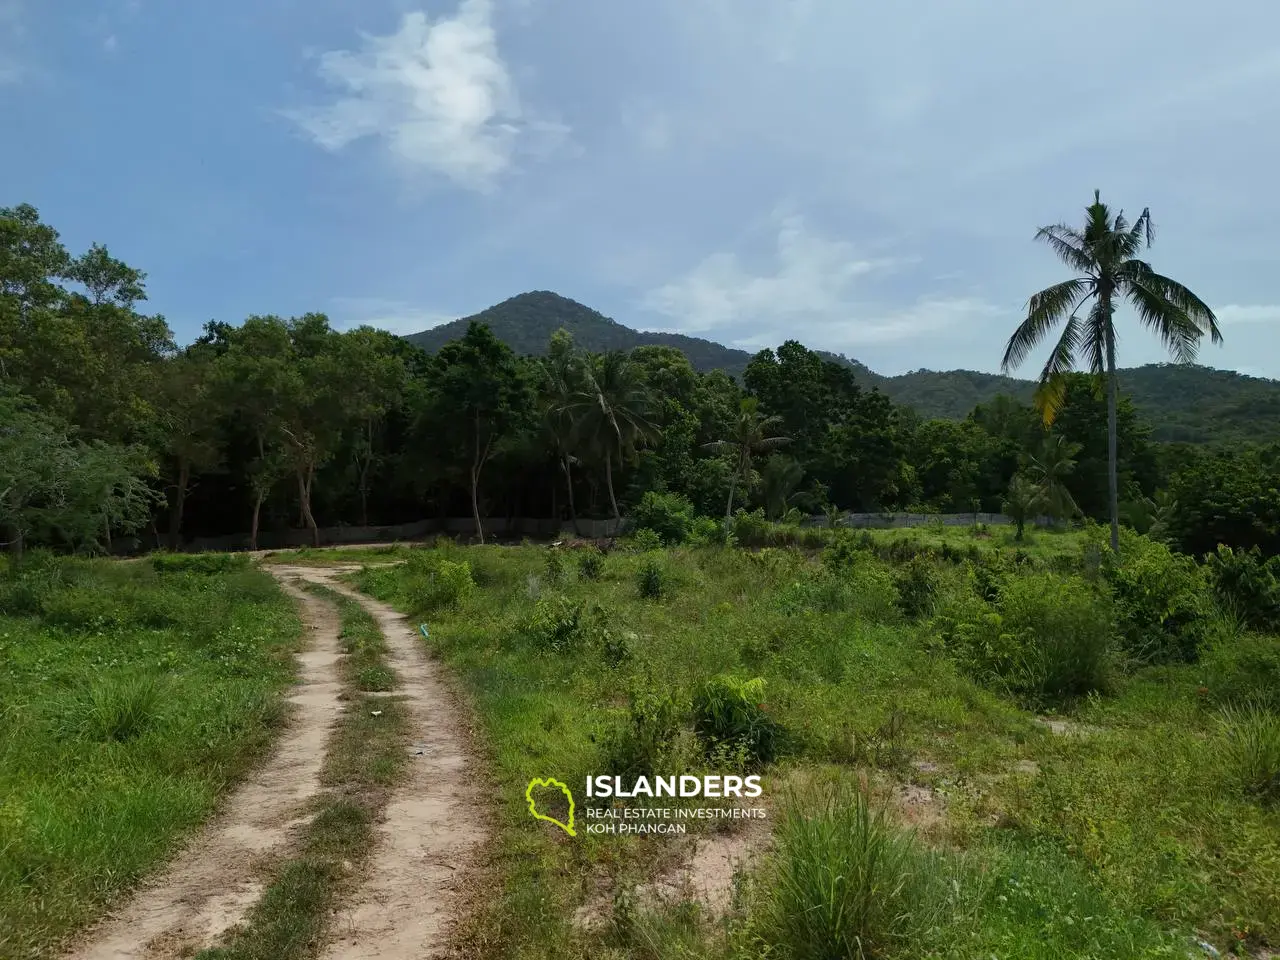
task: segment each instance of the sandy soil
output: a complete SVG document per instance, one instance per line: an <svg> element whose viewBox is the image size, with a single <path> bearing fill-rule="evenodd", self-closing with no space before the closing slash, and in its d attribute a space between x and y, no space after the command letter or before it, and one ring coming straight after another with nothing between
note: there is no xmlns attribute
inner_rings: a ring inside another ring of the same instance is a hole
<svg viewBox="0 0 1280 960"><path fill-rule="evenodd" d="M256 866L265 858L275 858L288 844L294 827L305 821L307 801L320 791L319 777L329 733L341 709L337 664L340 654L337 611L285 582L284 589L298 599L309 639L300 657L299 681L288 701L294 706L286 728L269 758L228 798L218 816L196 836L160 876L123 907L85 935L80 945L67 955L68 960L158 960L186 955L206 946L221 933L240 921L261 892Z"/></svg>

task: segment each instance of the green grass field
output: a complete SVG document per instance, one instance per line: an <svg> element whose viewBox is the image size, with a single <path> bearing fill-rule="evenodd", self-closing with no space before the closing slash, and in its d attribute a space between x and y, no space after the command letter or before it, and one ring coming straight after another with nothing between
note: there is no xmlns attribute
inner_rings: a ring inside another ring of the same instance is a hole
<svg viewBox="0 0 1280 960"><path fill-rule="evenodd" d="M64 559L30 556L20 570L0 571L0 887L0 958L44 958L58 940L98 915L106 905L176 851L185 835L212 813L218 798L268 746L283 715L280 694L293 677L292 657L301 633L296 612L267 574L231 557L162 558L134 563Z"/></svg>
<svg viewBox="0 0 1280 960"><path fill-rule="evenodd" d="M499 806L490 880L463 932L469 955L488 957L857 957L1183 957L1197 936L1225 950L1280 943L1280 811L1241 780L1238 735L1223 725L1221 708L1280 662L1280 640L1244 634L1200 592L1195 621L1150 620L1132 586L1151 566L1159 583L1175 582L1167 554L1139 552L1111 584L1084 558L1087 535L1036 532L1022 545L959 528L853 534L824 556L814 549L553 550L540 546L398 550L402 566L365 568L353 582L427 624L431 645L455 672L478 716ZM715 918L693 904L645 909L618 897L599 930L579 929L574 913L605 890L622 891L678 861L687 837L566 835L529 817L523 790L532 777L557 777L580 791L587 774L714 772L762 771L777 845L741 883L734 910ZM1161 658L1156 640L1173 650L1193 630L1199 646L1195 663ZM921 818L894 801L908 788L928 800Z"/></svg>

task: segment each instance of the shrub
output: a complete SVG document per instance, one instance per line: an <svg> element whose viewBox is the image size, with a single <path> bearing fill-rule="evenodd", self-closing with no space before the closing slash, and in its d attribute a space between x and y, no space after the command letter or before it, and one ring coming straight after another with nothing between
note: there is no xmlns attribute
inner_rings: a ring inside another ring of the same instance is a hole
<svg viewBox="0 0 1280 960"><path fill-rule="evenodd" d="M767 521L763 509L757 509L751 513L739 508L731 523L732 533L740 545L746 547L761 547L769 545L771 524Z"/></svg>
<svg viewBox="0 0 1280 960"><path fill-rule="evenodd" d="M736 541L728 542L726 538L726 528L722 520L704 516L699 516L694 519L689 531L688 542L698 546L727 545L732 546Z"/></svg>
<svg viewBox="0 0 1280 960"><path fill-rule="evenodd" d="M544 561L546 581L550 586L562 586L566 579L566 566L564 554L557 547L548 547L545 553Z"/></svg>
<svg viewBox="0 0 1280 960"><path fill-rule="evenodd" d="M1201 663L1202 683L1211 700L1220 705L1249 702L1259 703L1280 714L1280 641L1273 637L1246 636L1217 646L1207 653Z"/></svg>
<svg viewBox="0 0 1280 960"><path fill-rule="evenodd" d="M694 521L695 508L687 498L677 493L661 493L651 490L646 492L632 512L632 522L637 530L644 529L653 530L664 544L672 545L683 543L688 537Z"/></svg>
<svg viewBox="0 0 1280 960"><path fill-rule="evenodd" d="M1172 553L1165 545L1122 528L1119 556L1104 548L1100 554L1100 572L1110 587L1116 602L1116 616L1120 635L1128 652L1140 661L1158 663L1175 661L1194 662L1197 658L1206 635L1211 605L1211 597L1204 574L1191 558Z"/></svg>
<svg viewBox="0 0 1280 960"><path fill-rule="evenodd" d="M630 540L632 549L641 553L659 550L662 546L662 541L658 534L649 528L642 528L635 531Z"/></svg>
<svg viewBox="0 0 1280 960"><path fill-rule="evenodd" d="M1207 556L1207 565L1211 582L1218 600L1225 607L1234 611L1250 626L1260 630L1280 629L1280 557L1273 557L1264 562L1256 545L1250 550L1233 550L1230 546L1219 545L1216 552Z"/></svg>
<svg viewBox="0 0 1280 960"><path fill-rule="evenodd" d="M822 564L828 570L834 572L843 571L857 564L864 556L868 549L867 543L860 537L847 530L837 530L834 534L829 546L823 551ZM862 535L870 537L865 530Z"/></svg>
<svg viewBox="0 0 1280 960"><path fill-rule="evenodd" d="M649 558L644 562L639 571L638 578L638 591L641 598L651 600L658 600L667 596L670 591L668 580L659 561L654 558Z"/></svg>
<svg viewBox="0 0 1280 960"><path fill-rule="evenodd" d="M932 624L941 642L971 675L1032 702L1063 699L1106 688L1111 668L1114 645L1109 601L1080 578L1038 574L1011 578L1001 590L996 604L990 604L974 596L958 598Z"/></svg>
<svg viewBox="0 0 1280 960"><path fill-rule="evenodd" d="M250 566L249 556L242 554L220 553L209 552L191 554L169 553L158 553L151 556L150 561L153 568L159 573L188 572L206 575L215 575L238 569L244 569Z"/></svg>
<svg viewBox="0 0 1280 960"><path fill-rule="evenodd" d="M937 913L934 885L935 859L918 847L911 835L898 830L883 810L873 810L864 793L844 786L827 789L808 812L793 800L784 810L777 832L776 848L768 863L763 916L764 937L786 956L816 960L877 957L905 946L932 925Z"/></svg>
<svg viewBox="0 0 1280 960"><path fill-rule="evenodd" d="M413 601L416 612L428 613L459 606L469 598L476 589L469 562L465 560L447 560L433 553L416 553L407 561L408 575L406 582L406 592Z"/></svg>
<svg viewBox="0 0 1280 960"><path fill-rule="evenodd" d="M578 556L578 571L581 578L585 580L594 581L599 580L602 574L604 565L604 554L599 548L593 546L581 551Z"/></svg>
<svg viewBox="0 0 1280 960"><path fill-rule="evenodd" d="M519 627L519 632L538 650L555 653L564 653L584 645L588 636L584 615L585 605L580 601L572 601L562 596L547 596L537 600L532 615Z"/></svg>
<svg viewBox="0 0 1280 960"><path fill-rule="evenodd" d="M930 614L934 606L938 590L938 576L931 558L927 555L916 555L906 562L895 574L894 581L898 591L898 606L908 618L914 619Z"/></svg>
<svg viewBox="0 0 1280 960"><path fill-rule="evenodd" d="M1234 781L1248 794L1256 797L1264 803L1280 802L1280 716L1255 703L1224 707L1220 720L1224 741L1224 759Z"/></svg>
<svg viewBox="0 0 1280 960"><path fill-rule="evenodd" d="M767 763L774 759L779 751L782 729L764 707L765 683L763 677L746 680L722 674L704 683L693 701L694 729L710 754L720 749L740 750L749 762Z"/></svg>
<svg viewBox="0 0 1280 960"><path fill-rule="evenodd" d="M603 747L606 766L613 774L626 777L672 775L683 770L680 754L679 734L687 719L687 708L678 703L669 691L641 690L631 694L626 721L606 734Z"/></svg>
<svg viewBox="0 0 1280 960"><path fill-rule="evenodd" d="M776 602L783 614L794 615L809 612L830 613L848 610L852 604L852 592L847 582L825 572L819 575L795 580L778 592Z"/></svg>

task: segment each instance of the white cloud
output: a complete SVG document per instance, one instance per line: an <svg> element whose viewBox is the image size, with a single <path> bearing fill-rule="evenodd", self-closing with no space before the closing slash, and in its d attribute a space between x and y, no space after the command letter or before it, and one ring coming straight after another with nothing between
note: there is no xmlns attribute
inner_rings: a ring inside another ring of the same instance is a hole
<svg viewBox="0 0 1280 960"><path fill-rule="evenodd" d="M1222 325L1276 323L1280 324L1280 305L1228 305L1214 310L1215 314Z"/></svg>
<svg viewBox="0 0 1280 960"><path fill-rule="evenodd" d="M846 315L852 299L854 282L859 278L894 265L897 261L860 257L850 242L827 239L808 231L801 217L791 216L783 221L777 235L776 267L773 271L755 275L744 268L735 253L717 253L710 256L682 278L655 289L644 298L643 306L677 321L680 330L705 331L742 322L826 320Z"/></svg>
<svg viewBox="0 0 1280 960"><path fill-rule="evenodd" d="M363 325L385 330L398 335L413 334L455 320L459 316L425 309L400 300L363 297L343 297L334 299L331 304L334 314L333 322L336 329L347 330Z"/></svg>
<svg viewBox="0 0 1280 960"><path fill-rule="evenodd" d="M470 189L487 190L511 164L518 149L543 155L568 132L563 126L527 117L520 104L511 77L499 52L492 17L492 0L462 0L455 15L431 23L423 12L406 13L397 32L387 36L364 35L360 51L330 51L320 56L319 73L324 80L347 93L326 106L288 114L323 148L335 152L364 137L377 138L397 161L411 170L430 170Z"/></svg>

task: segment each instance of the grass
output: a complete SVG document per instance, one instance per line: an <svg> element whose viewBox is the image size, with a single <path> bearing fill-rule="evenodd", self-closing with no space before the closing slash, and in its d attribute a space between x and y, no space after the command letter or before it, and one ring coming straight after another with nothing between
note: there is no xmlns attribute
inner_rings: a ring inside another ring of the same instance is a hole
<svg viewBox="0 0 1280 960"><path fill-rule="evenodd" d="M498 816L483 897L461 932L461 948L476 958L805 957L851 942L842 933L805 938L776 922L781 885L765 881L765 870L786 870L785 859L745 880L736 911L718 921L691 905L648 912L623 895L631 882L660 873L682 857L688 837L565 835L529 817L523 791L531 777L557 777L580 794L586 775L652 768L663 774L760 769L778 835L792 837L793 902L816 896L823 862L840 864L878 845L914 879L926 864L947 883L904 883L901 903L862 904L864 916L911 914L911 921L878 937L855 933L876 955L899 957L1182 957L1194 933L1219 945L1280 943L1280 812L1241 788L1233 773L1212 691L1241 688L1233 674L1280 645L1275 637L1247 637L1250 657L1140 668L1114 657L1114 636L1090 660L1107 668L1106 684L1070 665L1065 692L1027 697L938 643L932 609L943 610L988 588L957 548L923 574L908 568L916 551L880 549L895 537L1029 554L1034 575L1011 559L1001 578L1049 577L1055 589L1072 589L1065 572L1082 569L1083 536L1036 530L1028 544L989 543L963 527L871 532L871 545L826 566L812 549L611 551L583 577L576 556L548 565L545 547L443 547L413 552L404 566L366 569L352 579L363 589L428 624L431 644L468 692L497 789ZM749 749L715 750L698 732L694 701L720 676L752 694L771 735L770 759L753 758ZM878 798L910 784L933 795L938 814L908 841L898 838L894 817L872 822L854 800L834 804L800 790L792 812L789 788L821 774L848 786L865 777ZM1026 615L1013 594L1003 607L1035 668L1036 691L1055 685L1042 680L1059 638L1038 635L1034 603L1055 604L1056 593L1027 582ZM572 917L603 889L619 891L612 921L601 933L577 928ZM474 584L441 605L430 575L442 563L467 564ZM1085 735L1057 737L1035 722L1028 706L1061 710ZM898 592L927 579L927 603L904 610ZM658 602L640 594L650 564L662 571ZM823 910L853 917L851 907L820 900ZM865 844L848 847L858 829Z"/></svg>
<svg viewBox="0 0 1280 960"><path fill-rule="evenodd" d="M340 608L341 639L345 655L341 668L345 685L354 692L331 738L321 779L325 789L314 802L315 812L304 833L298 855L275 866L265 892L241 925L226 936L226 944L200 952L197 960L302 960L318 955L335 904L350 890L375 845L375 824L404 765L409 723L401 701L394 697L369 697L362 691L394 689L395 677L385 664L386 643L375 621L356 603L328 588L308 583L307 589ZM375 674L380 678L377 687L370 687L368 677Z"/></svg>
<svg viewBox="0 0 1280 960"><path fill-rule="evenodd" d="M220 797L267 748L284 715L280 693L290 684L300 627L292 606L268 577L239 559L193 568L178 561L155 564L55 558L36 553L20 567L0 573L0 785L0 957L47 957L56 944L98 915L179 848L185 836L209 817Z"/></svg>

